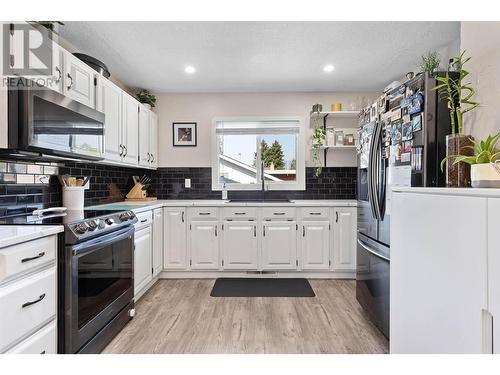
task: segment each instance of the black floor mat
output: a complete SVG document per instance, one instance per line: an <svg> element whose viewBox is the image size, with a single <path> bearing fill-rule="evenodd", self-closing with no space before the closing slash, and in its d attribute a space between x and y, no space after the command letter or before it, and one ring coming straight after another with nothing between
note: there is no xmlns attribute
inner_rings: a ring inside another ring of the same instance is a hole
<svg viewBox="0 0 500 375"><path fill-rule="evenodd" d="M210 295L213 297L315 297L315 294L308 280L303 278L217 278Z"/></svg>

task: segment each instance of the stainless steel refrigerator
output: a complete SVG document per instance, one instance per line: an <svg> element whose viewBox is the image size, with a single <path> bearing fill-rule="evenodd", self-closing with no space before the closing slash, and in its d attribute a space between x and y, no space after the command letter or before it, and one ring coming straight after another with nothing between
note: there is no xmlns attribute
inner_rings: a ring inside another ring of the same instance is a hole
<svg viewBox="0 0 500 375"><path fill-rule="evenodd" d="M392 186L445 186L444 177L439 168L439 163L445 155L445 136L450 133L450 120L447 106L432 89L436 84L435 78L422 74L385 93L369 107L364 109L360 115L358 135L359 143L357 154L358 158L357 195L358 199L357 222L358 228L357 249L356 296L369 317L385 336L389 338L390 219L390 191Z"/></svg>

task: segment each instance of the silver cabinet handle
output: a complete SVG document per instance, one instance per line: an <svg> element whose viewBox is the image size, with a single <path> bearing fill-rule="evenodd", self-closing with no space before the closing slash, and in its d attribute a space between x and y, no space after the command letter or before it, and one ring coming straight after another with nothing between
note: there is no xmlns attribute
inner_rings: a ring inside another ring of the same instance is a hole
<svg viewBox="0 0 500 375"><path fill-rule="evenodd" d="M339 211L336 211L336 221L337 223L339 219L338 212Z"/></svg>
<svg viewBox="0 0 500 375"><path fill-rule="evenodd" d="M256 227L254 224L254 237L256 237Z"/></svg>
<svg viewBox="0 0 500 375"><path fill-rule="evenodd" d="M217 229L217 224L215 227L215 236L216 238L218 234Z"/></svg>
<svg viewBox="0 0 500 375"><path fill-rule="evenodd" d="M182 223L184 223L184 211L182 211L181 220Z"/></svg>
<svg viewBox="0 0 500 375"><path fill-rule="evenodd" d="M321 213L319 212L310 212L310 215L321 215Z"/></svg>
<svg viewBox="0 0 500 375"><path fill-rule="evenodd" d="M209 215L211 214L208 212L200 212L199 215L204 215L202 216Z"/></svg>
<svg viewBox="0 0 500 375"><path fill-rule="evenodd" d="M147 222L147 219L143 219L139 222L143 223Z"/></svg>
<svg viewBox="0 0 500 375"><path fill-rule="evenodd" d="M266 228L264 224L263 229L263 235L265 238L266 234Z"/></svg>
<svg viewBox="0 0 500 375"><path fill-rule="evenodd" d="M122 158L123 154L123 145L121 144L119 145L120 149L120 154L119 154Z"/></svg>
<svg viewBox="0 0 500 375"><path fill-rule="evenodd" d="M238 215L244 215L247 213L243 212L236 212L233 214Z"/></svg>
<svg viewBox="0 0 500 375"><path fill-rule="evenodd" d="M58 74L58 78L54 81L57 83L59 83L61 81L62 77L62 73L59 67L56 66L55 69Z"/></svg>
<svg viewBox="0 0 500 375"><path fill-rule="evenodd" d="M305 237L305 226L303 226L303 237Z"/></svg>
<svg viewBox="0 0 500 375"><path fill-rule="evenodd" d="M151 155L148 151L147 155L148 157L147 158L147 162L150 162L151 158Z"/></svg>
<svg viewBox="0 0 500 375"><path fill-rule="evenodd" d="M71 73L67 73L67 77L70 79L70 83L67 87L68 90L71 89L71 88L73 84L73 79L71 75L69 74Z"/></svg>
<svg viewBox="0 0 500 375"><path fill-rule="evenodd" d="M151 162L154 162L155 161L155 157L152 153L151 155L152 159Z"/></svg>
<svg viewBox="0 0 500 375"><path fill-rule="evenodd" d="M127 147L124 145L123 148L124 148L124 152L123 156L125 157L128 153Z"/></svg>
<svg viewBox="0 0 500 375"><path fill-rule="evenodd" d="M276 215L281 216L286 214L283 212L274 212L273 215Z"/></svg>

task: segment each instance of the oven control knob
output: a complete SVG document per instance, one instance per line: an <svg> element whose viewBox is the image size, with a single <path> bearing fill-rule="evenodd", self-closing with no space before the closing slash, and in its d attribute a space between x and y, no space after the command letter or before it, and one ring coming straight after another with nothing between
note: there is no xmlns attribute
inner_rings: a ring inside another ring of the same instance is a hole
<svg viewBox="0 0 500 375"><path fill-rule="evenodd" d="M90 231L94 231L96 228L97 230L98 224L96 220L92 220L88 222L88 226Z"/></svg>
<svg viewBox="0 0 500 375"><path fill-rule="evenodd" d="M130 214L127 212L123 212L125 213L120 214L119 218L121 222L126 221L130 219Z"/></svg>
<svg viewBox="0 0 500 375"><path fill-rule="evenodd" d="M85 222L83 222L76 225L75 224L74 231L79 234L83 234L87 231L89 227L88 226Z"/></svg>
<svg viewBox="0 0 500 375"><path fill-rule="evenodd" d="M114 224L114 220L111 218L106 218L105 220L106 224L110 225Z"/></svg>
<svg viewBox="0 0 500 375"><path fill-rule="evenodd" d="M99 229L101 229L105 228L105 224L106 225L104 220L96 219L97 224Z"/></svg>

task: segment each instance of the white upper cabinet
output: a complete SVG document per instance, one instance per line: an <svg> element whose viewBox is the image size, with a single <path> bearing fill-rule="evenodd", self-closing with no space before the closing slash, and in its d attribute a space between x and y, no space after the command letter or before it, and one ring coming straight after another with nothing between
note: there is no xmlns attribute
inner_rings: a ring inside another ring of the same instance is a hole
<svg viewBox="0 0 500 375"><path fill-rule="evenodd" d="M204 270L208 270L219 269L219 254L218 231L218 221L192 221L190 225L189 245L191 260L191 269Z"/></svg>
<svg viewBox="0 0 500 375"><path fill-rule="evenodd" d="M186 211L184 208L166 207L163 212L163 237L163 268L167 270L171 269L183 270L187 269L187 258L186 229Z"/></svg>
<svg viewBox="0 0 500 375"><path fill-rule="evenodd" d="M297 269L297 225L295 221L275 221L277 222L269 221L262 224L262 269L268 270L291 269Z"/></svg>
<svg viewBox="0 0 500 375"><path fill-rule="evenodd" d="M91 108L95 108L95 78L97 73L90 67L67 51L64 51L64 65L65 69L64 78L64 83L63 94Z"/></svg>
<svg viewBox="0 0 500 375"><path fill-rule="evenodd" d="M150 162L150 166L154 168L158 167L158 129L158 115L150 110L150 126L149 133L150 143L149 147L151 156Z"/></svg>
<svg viewBox="0 0 500 375"><path fill-rule="evenodd" d="M301 267L305 270L329 270L330 252L330 223L326 220L322 221L304 221L302 226L301 251Z"/></svg>
<svg viewBox="0 0 500 375"><path fill-rule="evenodd" d="M256 270L258 267L258 251L257 228L257 223L254 221L224 221L222 235L223 268L235 270Z"/></svg>
<svg viewBox="0 0 500 375"><path fill-rule="evenodd" d="M122 144L124 151L123 150L122 160L124 164L136 165L138 164L139 148L139 144L138 140L139 136L139 102L129 95L122 91L122 111L123 115L122 120Z"/></svg>
<svg viewBox="0 0 500 375"><path fill-rule="evenodd" d="M122 144L122 90L110 81L98 75L97 84L96 103L97 110L105 114L105 150L106 160L120 162L122 158L123 151Z"/></svg>
<svg viewBox="0 0 500 375"><path fill-rule="evenodd" d="M142 166L149 167L151 158L150 149L150 130L151 126L150 121L150 111L143 106L144 105L139 105L139 165Z"/></svg>
<svg viewBox="0 0 500 375"><path fill-rule="evenodd" d="M333 232L334 239L332 268L335 270L339 270L352 271L356 270L356 233L357 223L356 208L348 207L340 207L334 209L334 221Z"/></svg>

